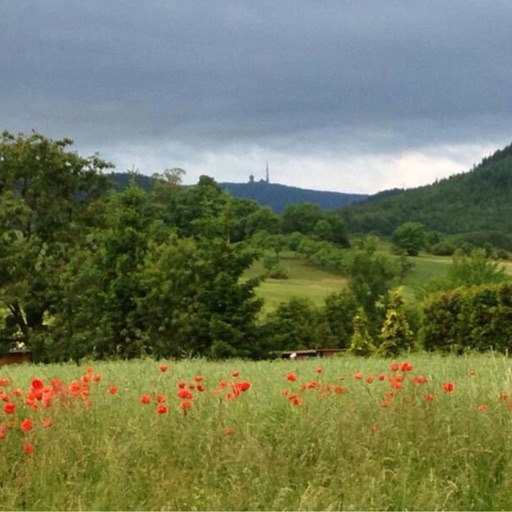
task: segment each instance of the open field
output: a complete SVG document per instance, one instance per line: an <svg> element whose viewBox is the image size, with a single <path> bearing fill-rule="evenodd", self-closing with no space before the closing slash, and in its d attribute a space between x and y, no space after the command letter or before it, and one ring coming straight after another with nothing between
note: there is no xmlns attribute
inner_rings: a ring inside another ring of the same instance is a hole
<svg viewBox="0 0 512 512"><path fill-rule="evenodd" d="M288 271L289 279L267 279L258 287L257 294L265 300L264 313L275 309L280 303L288 300L293 297L308 297L316 306L321 306L328 295L334 292L338 292L346 286L347 280L341 276L318 268L304 260L290 256L282 259L282 266ZM416 290L429 280L441 277L445 274L447 267L451 262L451 258L423 254L410 260L415 264L404 282L404 296L407 301L414 301ZM262 262L257 262L245 276L252 277L265 274ZM395 258L386 251L385 254L391 258Z"/></svg>
<svg viewBox="0 0 512 512"><path fill-rule="evenodd" d="M274 279L267 279L259 286L257 294L265 300L264 313L275 309L279 303L286 301L293 297L308 297L316 306L321 306L328 294L341 290L346 285L347 281L344 277L318 268L304 260L293 257L291 252L282 261L282 266L289 272L289 279L278 280ZM446 274L448 265L452 263L452 257L435 256L427 253L422 253L418 256L409 258L414 265L402 284L404 288L404 297L407 302L413 302L417 300L416 296L419 289L426 284L429 280L442 278ZM251 277L264 274L264 269L261 262L257 262L246 275ZM512 262L500 262L508 274L512 275ZM392 259L397 257L390 254L388 250L382 250L381 253Z"/></svg>
<svg viewBox="0 0 512 512"><path fill-rule="evenodd" d="M250 362L234 361L213 363L199 360L159 363L150 360L123 362L97 362L93 367L64 365L1 367L0 372L1 387L0 432L0 508L15 510L69 509L182 510L479 510L512 509L512 364L509 359L487 354L456 358L411 354L407 362L347 357L299 361Z"/></svg>
<svg viewBox="0 0 512 512"><path fill-rule="evenodd" d="M275 309L280 303L288 300L293 297L308 297L316 306L321 306L326 296L343 288L346 284L346 279L339 275L334 274L318 268L304 260L291 257L287 257L282 259L282 267L288 271L289 279L266 279L258 288L257 295L265 300L264 313ZM246 276L251 277L265 274L262 262L257 262Z"/></svg>

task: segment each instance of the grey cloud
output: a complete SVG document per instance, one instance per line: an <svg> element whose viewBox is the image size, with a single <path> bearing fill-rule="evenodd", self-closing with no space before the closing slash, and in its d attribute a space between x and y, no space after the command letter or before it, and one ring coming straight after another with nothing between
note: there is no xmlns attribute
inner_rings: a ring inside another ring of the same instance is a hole
<svg viewBox="0 0 512 512"><path fill-rule="evenodd" d="M391 152L440 144L471 143L502 140L509 129L512 112L512 53L511 48L512 4L507 0L398 1L323 0L237 1L147 1L121 0L116 2L53 0L3 3L0 21L0 128L25 131L34 128L54 136L70 136L85 146L100 150L132 144L158 146L172 141L199 151L218 151L254 144L294 154L345 152Z"/></svg>

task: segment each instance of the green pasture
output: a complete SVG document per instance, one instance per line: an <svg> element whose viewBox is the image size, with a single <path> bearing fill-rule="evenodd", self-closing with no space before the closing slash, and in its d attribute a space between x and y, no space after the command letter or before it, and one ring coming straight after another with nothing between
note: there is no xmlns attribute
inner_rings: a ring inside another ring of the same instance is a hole
<svg viewBox="0 0 512 512"><path fill-rule="evenodd" d="M411 354L406 358L412 370L392 369L393 360L347 357L307 360L209 362L204 360L167 361L168 371L159 371L160 361L96 362L88 372L86 365L23 365L0 368L0 389L4 400L0 409L0 510L512 510L512 362L507 358L491 354L460 357ZM61 379L52 401L43 406L31 386L35 376L48 388L52 379ZM192 406L184 411L180 406L185 400L178 396L180 381L192 394ZM245 390L228 400L236 384L243 382ZM83 385L84 375L102 380ZM78 386L89 391L83 395L69 392ZM6 404L15 404L14 412L6 412Z"/></svg>
<svg viewBox="0 0 512 512"><path fill-rule="evenodd" d="M321 306L326 296L342 289L346 284L346 279L340 276L318 268L304 260L289 256L282 259L282 266L288 273L289 279L272 279L266 278L257 289L257 295L265 300L263 313L274 310L281 302L285 302L293 297L307 297L316 305ZM261 262L257 261L245 276L252 277L264 275L265 271Z"/></svg>
<svg viewBox="0 0 512 512"><path fill-rule="evenodd" d="M347 281L344 277L319 268L302 259L294 257L289 253L282 261L282 267L288 271L289 279L265 279L257 289L257 295L265 300L264 312L272 311L282 302L286 301L293 297L305 297L311 300L316 306L321 306L328 295L341 290L346 286ZM404 288L404 296L407 301L414 301L419 288L432 279L438 279L446 273L447 266L451 263L452 259L448 257L433 256L428 254L422 254L409 260L415 265L401 284ZM265 271L261 262L257 261L245 276L252 277L264 275ZM391 258L396 258L385 251L385 254ZM510 269L512 273L512 263Z"/></svg>

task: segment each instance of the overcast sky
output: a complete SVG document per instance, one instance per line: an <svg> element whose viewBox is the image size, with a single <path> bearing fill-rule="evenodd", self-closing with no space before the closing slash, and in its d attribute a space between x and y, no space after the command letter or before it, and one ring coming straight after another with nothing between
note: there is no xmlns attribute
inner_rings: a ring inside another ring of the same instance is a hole
<svg viewBox="0 0 512 512"><path fill-rule="evenodd" d="M419 186L456 173L468 171L485 156L512 142L512 0L201 0L120 0L109 2L102 0L0 0L0 130L29 133L33 129L53 138L71 137L78 152L86 156L96 153L114 163L118 172L134 168L147 175L177 166L186 170L185 183L195 183L202 173L221 181L246 182L250 174L263 179L268 161L271 181L306 188L347 192L371 193L390 188Z"/></svg>

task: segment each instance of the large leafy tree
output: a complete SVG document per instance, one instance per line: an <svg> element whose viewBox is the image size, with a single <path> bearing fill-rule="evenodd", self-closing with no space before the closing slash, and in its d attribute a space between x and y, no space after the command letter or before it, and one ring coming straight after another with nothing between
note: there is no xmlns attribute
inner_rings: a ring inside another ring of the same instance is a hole
<svg viewBox="0 0 512 512"><path fill-rule="evenodd" d="M223 238L179 238L172 233L166 241L151 244L141 274L141 281L147 294L139 299L139 310L144 320L146 342L156 356L180 356L186 354L198 354L216 357L258 357L261 353L257 317L263 302L254 295L259 279L243 279L243 275L255 259L256 253L242 243L230 244Z"/></svg>
<svg viewBox="0 0 512 512"><path fill-rule="evenodd" d="M392 234L392 241L396 247L404 251L409 256L417 256L421 250L425 247L426 241L426 232L425 227L422 223L416 222L405 222L398 227Z"/></svg>
<svg viewBox="0 0 512 512"><path fill-rule="evenodd" d="M52 325L53 339L47 344L46 349L50 356L78 359L86 355L102 358L111 356L136 357L148 351L142 340L142 334L145 328L138 311L138 302L146 293L140 281L140 271L144 263L149 241L166 235L166 231L155 217L156 207L147 194L132 182L125 190L110 197L104 211L105 221L101 229L97 229L74 255L66 269L61 274L59 284L63 291L62 299L53 309L54 321Z"/></svg>
<svg viewBox="0 0 512 512"><path fill-rule="evenodd" d="M89 206L109 189L109 182L102 174L103 170L111 166L97 156L85 158L67 149L72 143L70 139L51 140L38 133L14 135L6 131L0 137L0 268L0 304L9 311L4 336L18 336L37 353L39 336L44 330L45 315L51 306L60 299L55 285L56 277L80 239L84 237L93 222L93 210Z"/></svg>

